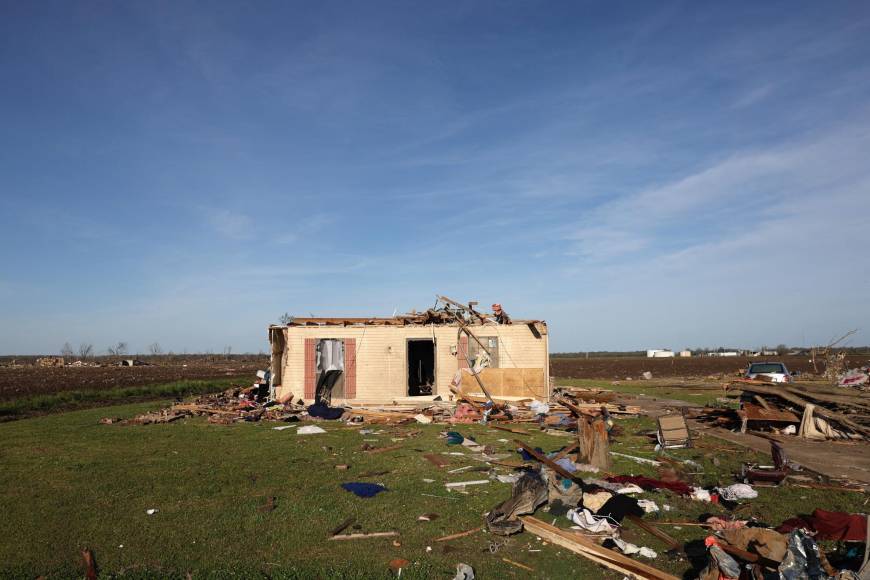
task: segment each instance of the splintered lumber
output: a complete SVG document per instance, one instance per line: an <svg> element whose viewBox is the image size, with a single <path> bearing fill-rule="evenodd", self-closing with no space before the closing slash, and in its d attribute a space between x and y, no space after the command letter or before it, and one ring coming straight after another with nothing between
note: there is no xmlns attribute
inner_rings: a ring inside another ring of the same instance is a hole
<svg viewBox="0 0 870 580"><path fill-rule="evenodd" d="M532 572L536 571L531 567L521 563L511 560L507 558L503 557L502 560L503 561L507 563L520 568L528 571Z"/></svg>
<svg viewBox="0 0 870 580"><path fill-rule="evenodd" d="M679 580L677 577L641 562L636 561L622 554L605 548L578 534L555 527L531 516L521 516L519 520L523 522L525 530L538 536L552 543L563 547L595 562L637 580Z"/></svg>
<svg viewBox="0 0 870 580"><path fill-rule="evenodd" d="M592 415L597 414L587 407L583 408L569 401L563 397L557 398L557 402L567 408L571 413L577 417L580 417L584 415Z"/></svg>
<svg viewBox="0 0 870 580"><path fill-rule="evenodd" d="M578 417L577 426L577 433L579 448L577 455L579 462L590 464L602 470L608 470L612 467L612 463L609 451L609 442L605 422L601 420L592 421L583 417Z"/></svg>
<svg viewBox="0 0 870 580"><path fill-rule="evenodd" d="M551 469L564 478L574 481L582 485L584 484L583 479L557 464L522 441L514 439L514 442L528 453L535 459Z"/></svg>
<svg viewBox="0 0 870 580"><path fill-rule="evenodd" d="M781 388L776 388L761 384L748 384L744 381L740 381L742 390L761 395L775 396L798 406L804 408L809 404L806 400ZM831 411L824 407L820 406L815 406L814 413L826 420L835 422L865 436L870 436L870 428L868 428L856 423L842 414Z"/></svg>
<svg viewBox="0 0 870 580"><path fill-rule="evenodd" d="M448 488L460 488L471 485L482 485L492 483L489 479L485 480L475 480L459 482L448 482L443 485Z"/></svg>
<svg viewBox="0 0 870 580"><path fill-rule="evenodd" d="M385 532L357 533L351 534L330 536L329 540L349 540L373 538L392 537L400 535L395 531L389 531Z"/></svg>
<svg viewBox="0 0 870 580"><path fill-rule="evenodd" d="M171 410L181 412L202 413L238 417L242 411L240 410L232 410L219 409L205 405L189 404L176 404L171 407Z"/></svg>
<svg viewBox="0 0 870 580"><path fill-rule="evenodd" d="M365 409L351 409L346 412L350 416L361 416L367 422L373 423L382 422L388 423L394 421L398 422L415 420L414 419L416 413L404 411L377 411Z"/></svg>
<svg viewBox="0 0 870 580"><path fill-rule="evenodd" d="M453 534L437 538L433 542L441 542L448 541L468 536L473 534L484 529L481 527L477 527L466 531Z"/></svg>
<svg viewBox="0 0 870 580"><path fill-rule="evenodd" d="M618 405L611 403L573 403L563 397L556 400L563 406L576 416L597 416L601 414L601 410L605 409L611 414L615 415L620 414L635 415L640 414L641 410L640 406L630 405Z"/></svg>

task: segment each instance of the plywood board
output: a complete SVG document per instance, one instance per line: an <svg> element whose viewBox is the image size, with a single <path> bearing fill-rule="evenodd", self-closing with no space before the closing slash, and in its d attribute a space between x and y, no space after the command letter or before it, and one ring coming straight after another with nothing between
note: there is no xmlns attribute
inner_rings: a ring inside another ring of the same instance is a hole
<svg viewBox="0 0 870 580"><path fill-rule="evenodd" d="M486 368L481 371L479 375L487 389L493 396L530 397L541 399L547 399L547 391L544 381L544 370L540 368ZM469 373L463 373L461 386L464 392L479 392L479 387L473 375Z"/></svg>

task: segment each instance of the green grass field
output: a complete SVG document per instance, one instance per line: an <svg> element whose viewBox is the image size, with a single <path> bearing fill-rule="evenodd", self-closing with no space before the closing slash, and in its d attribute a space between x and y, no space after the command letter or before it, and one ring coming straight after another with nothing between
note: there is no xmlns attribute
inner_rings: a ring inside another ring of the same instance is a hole
<svg viewBox="0 0 870 580"><path fill-rule="evenodd" d="M321 423L328 433L301 437L293 429L274 431L272 422L217 426L198 418L164 425L132 426L98 424L101 416L130 416L161 406L153 403L72 412L0 424L0 506L3 516L0 526L0 571L4 577L80 577L80 549L92 548L103 575L122 574L126 577L183 576L189 571L194 577L321 577L366 578L390 577L389 560L401 557L411 562L402 577L451 577L457 561L472 565L480 578L526 577L530 574L501 560L503 556L536 569L533 577L618 577L565 550L544 545L529 533L515 535L495 555L489 550L491 540L505 540L482 532L448 543L433 543L434 538L483 525L483 514L510 494L510 485L497 482L468 488L468 494L446 492L443 482L486 478L486 473L449 474L423 459L423 452L463 452L437 436L442 426L373 427L383 433L369 436L341 423ZM858 511L863 495L802 490L761 490L760 497L749 504L749 511L772 523L813 507ZM716 468L702 449L673 451L674 458L693 458L705 465L697 483L731 483L730 472L752 454L713 452L722 460ZM654 426L649 419L620 420L624 432L613 450L653 458L652 446L642 433ZM673 508L657 517L682 521L719 508L665 493L644 495ZM398 530L398 548L391 538L328 542L329 530L353 515L364 532ZM625 535L660 552L655 566L681 574L691 567L684 557L664 555L661 543L629 528ZM505 452L512 452L511 434L476 425L457 429ZM358 480L384 483L391 491L363 500L339 488L341 482ZM571 438L538 433L519 437L550 452L570 442ZM653 469L619 458L613 471L653 475ZM668 529L681 541L703 538L701 528ZM375 455L361 452L363 443L379 446L401 444L400 449ZM447 456L455 467L483 465L467 456ZM277 498L274 512L259 511L270 496ZM439 514L433 522L417 522L423 513ZM368 471L390 471L380 477L358 478ZM540 508L536 516L550 523L555 518ZM351 464L349 471L336 471L335 464ZM405 433L420 429L419 436L403 439ZM569 521L560 517L556 524L566 527ZM158 508L156 515L145 515L148 508Z"/></svg>
<svg viewBox="0 0 870 580"><path fill-rule="evenodd" d="M115 388L62 391L54 393L20 397L6 401L0 402L0 421L6 421L34 415L112 404L160 399L165 399L170 397L179 398L192 395L217 392L227 389L239 380L231 378L205 380L185 380L168 383Z"/></svg>

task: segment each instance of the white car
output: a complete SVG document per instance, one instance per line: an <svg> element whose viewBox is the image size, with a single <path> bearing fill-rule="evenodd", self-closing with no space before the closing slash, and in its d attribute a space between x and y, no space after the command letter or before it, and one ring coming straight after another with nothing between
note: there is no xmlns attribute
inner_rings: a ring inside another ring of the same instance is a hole
<svg viewBox="0 0 870 580"><path fill-rule="evenodd" d="M783 363L775 362L759 362L757 363L751 363L746 373L746 378L753 379L763 375L765 379L771 382L786 383L792 382L793 378Z"/></svg>

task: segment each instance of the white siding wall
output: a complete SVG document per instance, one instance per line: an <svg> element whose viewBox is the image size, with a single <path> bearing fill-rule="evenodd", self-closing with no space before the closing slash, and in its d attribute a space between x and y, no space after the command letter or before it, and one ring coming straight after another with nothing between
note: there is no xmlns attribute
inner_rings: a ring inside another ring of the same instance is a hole
<svg viewBox="0 0 870 580"><path fill-rule="evenodd" d="M288 327L287 333L286 356L282 379L282 394L290 390L297 398L304 396L304 342L306 338L356 338L357 366L356 399L362 401L385 401L407 396L407 339L436 339L436 394L450 396L449 385L459 367L458 357L450 353L457 348L457 326L358 326ZM503 368L545 368L545 380L549 380L548 347L548 334L536 339L526 324L500 325L472 326L473 332L480 337L499 337L499 366Z"/></svg>

